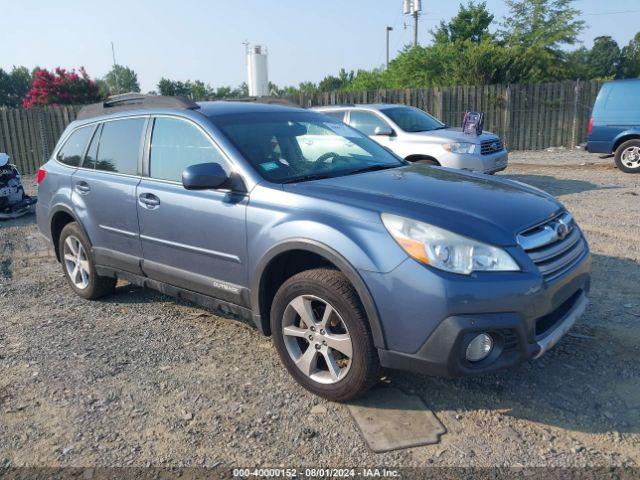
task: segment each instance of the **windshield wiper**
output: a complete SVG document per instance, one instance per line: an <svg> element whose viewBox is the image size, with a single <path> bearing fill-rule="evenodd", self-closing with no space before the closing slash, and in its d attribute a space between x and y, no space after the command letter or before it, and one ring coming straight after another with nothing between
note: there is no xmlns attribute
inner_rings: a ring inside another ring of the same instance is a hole
<svg viewBox="0 0 640 480"><path fill-rule="evenodd" d="M353 170L346 172L343 176L356 174L374 171L384 170L386 169L395 168L399 166L400 165L383 165L377 164L379 165L372 165L365 167Z"/></svg>
<svg viewBox="0 0 640 480"><path fill-rule="evenodd" d="M284 181L282 183L286 184L290 183L294 183L315 180L333 178L333 175L321 174L310 174L291 178Z"/></svg>

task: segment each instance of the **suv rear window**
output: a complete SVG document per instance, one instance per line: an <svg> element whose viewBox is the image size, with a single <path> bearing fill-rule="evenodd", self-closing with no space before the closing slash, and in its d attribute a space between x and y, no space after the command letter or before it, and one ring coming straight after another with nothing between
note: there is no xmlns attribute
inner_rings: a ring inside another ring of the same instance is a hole
<svg viewBox="0 0 640 480"><path fill-rule="evenodd" d="M136 175L138 171L138 160L140 153L141 142L143 130L146 122L146 118L135 118L131 119L126 119L104 122L96 153L91 155L96 157L95 169L99 170L132 175Z"/></svg>
<svg viewBox="0 0 640 480"><path fill-rule="evenodd" d="M94 125L82 127L73 132L62 147L57 153L56 158L59 162L69 166L75 167L79 166L86 148L88 142L94 129Z"/></svg>

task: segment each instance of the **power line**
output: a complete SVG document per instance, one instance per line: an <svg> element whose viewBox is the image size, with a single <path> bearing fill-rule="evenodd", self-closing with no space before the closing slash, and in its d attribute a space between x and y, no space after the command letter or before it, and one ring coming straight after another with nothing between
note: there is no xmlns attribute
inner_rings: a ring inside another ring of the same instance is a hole
<svg viewBox="0 0 640 480"><path fill-rule="evenodd" d="M588 16L612 15L622 14L635 13L640 13L640 10L637 9L635 10L611 11L607 12L589 13L581 13L581 15Z"/></svg>

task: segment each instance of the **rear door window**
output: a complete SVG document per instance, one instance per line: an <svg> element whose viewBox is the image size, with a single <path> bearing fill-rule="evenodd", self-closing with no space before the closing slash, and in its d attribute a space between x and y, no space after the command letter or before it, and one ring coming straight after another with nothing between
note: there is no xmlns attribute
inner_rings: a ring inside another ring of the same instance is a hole
<svg viewBox="0 0 640 480"><path fill-rule="evenodd" d="M78 167L80 164L89 140L94 129L95 125L88 126L79 128L73 132L56 155L56 159L63 164L74 167Z"/></svg>
<svg viewBox="0 0 640 480"><path fill-rule="evenodd" d="M390 127L380 118L371 112L353 110L350 114L349 124L363 133L370 136L375 134L375 130L377 127L386 128Z"/></svg>
<svg viewBox="0 0 640 480"><path fill-rule="evenodd" d="M181 182L183 170L188 166L205 163L218 163L227 171L226 161L219 150L203 132L193 124L187 121L175 118L159 117L155 119L151 142L149 165L149 174L150 178Z"/></svg>
<svg viewBox="0 0 640 480"><path fill-rule="evenodd" d="M96 170L132 175L138 174L138 161L140 154L143 132L146 122L146 118L132 118L105 122L102 127L100 138L95 155L96 159L95 166Z"/></svg>

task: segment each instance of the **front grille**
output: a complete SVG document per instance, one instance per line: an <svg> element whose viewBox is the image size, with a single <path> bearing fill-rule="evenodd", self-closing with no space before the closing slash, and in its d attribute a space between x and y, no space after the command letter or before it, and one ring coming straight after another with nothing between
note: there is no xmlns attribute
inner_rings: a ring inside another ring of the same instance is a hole
<svg viewBox="0 0 640 480"><path fill-rule="evenodd" d="M514 330L507 329L497 331L502 335L502 343L503 341L502 347L504 351L512 351L517 349L519 341L517 336Z"/></svg>
<svg viewBox="0 0 640 480"><path fill-rule="evenodd" d="M486 155L502 151L504 148L502 140L498 138L499 139L487 140L481 142L481 154Z"/></svg>
<svg viewBox="0 0 640 480"><path fill-rule="evenodd" d="M581 233L570 214L565 213L541 225L528 230L518 236L518 242L533 261L546 280L551 280L570 270L580 259L587 248Z"/></svg>

